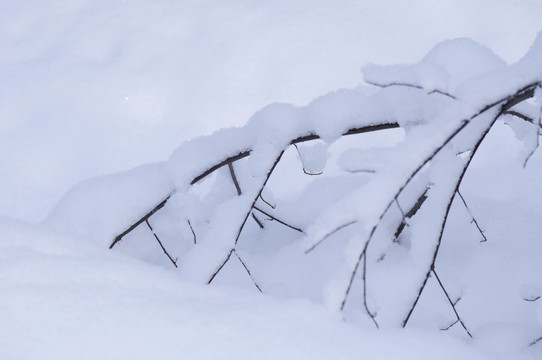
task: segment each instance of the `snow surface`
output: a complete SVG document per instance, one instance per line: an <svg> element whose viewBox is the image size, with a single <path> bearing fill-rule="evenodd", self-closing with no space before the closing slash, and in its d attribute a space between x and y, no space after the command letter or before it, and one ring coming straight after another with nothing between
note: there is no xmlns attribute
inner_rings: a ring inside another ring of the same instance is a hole
<svg viewBox="0 0 542 360"><path fill-rule="evenodd" d="M534 125L508 114L495 123L498 106L479 111L542 77L542 34L518 63L508 66L526 52L538 28L538 2L393 2L282 2L259 4L250 1L161 3L132 0L103 3L84 0L69 3L57 0L45 3L1 2L0 7L0 79L7 86L0 90L0 152L0 200L0 268L0 359L278 358L465 359L540 359L542 322L540 175L542 171L538 143L541 95L513 108L533 118ZM113 238L166 198L167 205L108 250ZM349 128L398 122L401 128L341 138ZM195 177L224 159L246 153L250 155L193 184ZM405 329L399 329L423 282L425 287ZM360 84L359 68L368 62L411 65L363 66L363 78L384 88ZM422 193L429 197L414 217L404 217ZM322 139L290 146L292 139L315 134ZM511 32L501 26L515 17L522 19ZM467 166L467 175L456 195L454 186ZM495 21L479 26L481 15ZM451 210L442 235L441 220ZM403 220L407 223L399 236L395 231Z"/></svg>

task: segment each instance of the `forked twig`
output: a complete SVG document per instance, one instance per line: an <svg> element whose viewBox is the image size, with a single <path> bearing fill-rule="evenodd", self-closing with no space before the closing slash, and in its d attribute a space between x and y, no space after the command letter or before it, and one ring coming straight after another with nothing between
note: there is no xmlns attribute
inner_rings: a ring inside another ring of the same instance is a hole
<svg viewBox="0 0 542 360"><path fill-rule="evenodd" d="M457 319L464 329L468 335L472 338L472 336L461 318L458 313L454 303L451 299L449 295L439 277L436 272L434 267L433 267L432 271L437 281L444 293L453 310L455 314Z"/></svg>
<svg viewBox="0 0 542 360"><path fill-rule="evenodd" d="M471 217L471 223L474 223L477 229L483 238L484 239L479 242L487 242L488 239L487 238L484 233L484 232L480 227L478 223L471 210L467 204L463 196L459 190L458 189L457 193L462 201L469 214Z"/></svg>
<svg viewBox="0 0 542 360"><path fill-rule="evenodd" d="M302 232L304 231L299 228L293 226L281 220L259 208L255 206L253 206L253 209L258 211L267 216L273 220L283 225L299 232L304 233Z"/></svg>
<svg viewBox="0 0 542 360"><path fill-rule="evenodd" d="M440 328L440 330L445 331L449 330L451 328L460 321L457 318L456 320L451 323L451 324L444 328Z"/></svg>

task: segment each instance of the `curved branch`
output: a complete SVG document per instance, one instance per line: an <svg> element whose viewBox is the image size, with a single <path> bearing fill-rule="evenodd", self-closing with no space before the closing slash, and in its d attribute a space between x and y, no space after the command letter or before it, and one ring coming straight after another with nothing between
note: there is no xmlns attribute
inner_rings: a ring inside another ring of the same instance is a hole
<svg viewBox="0 0 542 360"><path fill-rule="evenodd" d="M467 119L463 120L459 126L427 157L418 165L403 184L399 188L387 205L372 228L367 239L365 246L356 263L355 269L351 275L348 288L344 296L347 297L357 269L361 260L373 238L374 234L382 220L391 207L417 174L472 121L474 119L497 105L503 104L487 130L482 136L483 140L496 120L501 116L503 112L508 110L513 106L521 102L534 96L534 89L541 84L536 82L523 87L514 93L485 106L480 110ZM404 328L425 286L431 270L429 269L414 304L403 323ZM444 221L434 256L433 263L436 257L440 243L445 222ZM475 152L481 143L481 140L469 155L470 157L469 164ZM451 200L447 207L446 214L447 218L453 199L453 194ZM460 178L456 190L461 182L468 166L466 166ZM346 297L343 301L343 306L346 299Z"/></svg>
<svg viewBox="0 0 542 360"><path fill-rule="evenodd" d="M502 101L505 101L496 115L482 134L472 150L469 154L468 158L456 183L455 188L449 199L441 225L441 227L434 252L432 261L430 266L419 289L418 294L411 307L406 317L403 321L403 327L406 326L416 306L427 283L429 276L434 268L447 221L455 195L457 194L464 177L475 154L493 126L497 120L502 114L513 106L533 96L534 96L534 89L539 83L535 83L521 89L513 95L509 96ZM490 106L486 106L483 110L474 116L476 116L490 109ZM493 105L494 106L501 102L495 102Z"/></svg>
<svg viewBox="0 0 542 360"><path fill-rule="evenodd" d="M108 249L111 249L128 234L158 211L164 207L175 191L172 191L169 195L151 210L121 233L115 237ZM232 167L232 163L250 156L252 149L242 151L235 155L229 157L206 170L191 181L190 185L193 185L220 168L227 165ZM398 123L383 123L381 124L371 125L352 128L344 132L342 136L346 136L396 128L400 127ZM311 133L311 134L299 137L294 139L289 142L290 145L294 145L303 142L320 139L319 135ZM240 193L240 189L237 184L236 188ZM250 214L250 212L248 212L247 219ZM261 190L259 195L261 198ZM285 151L286 147L281 154Z"/></svg>

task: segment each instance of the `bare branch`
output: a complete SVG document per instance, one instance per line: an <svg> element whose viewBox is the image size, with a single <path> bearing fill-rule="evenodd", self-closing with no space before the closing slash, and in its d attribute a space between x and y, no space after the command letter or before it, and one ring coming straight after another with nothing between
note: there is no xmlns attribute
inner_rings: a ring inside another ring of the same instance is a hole
<svg viewBox="0 0 542 360"><path fill-rule="evenodd" d="M537 344L538 342L542 341L542 336L541 336L530 343L529 346L533 346Z"/></svg>
<svg viewBox="0 0 542 360"><path fill-rule="evenodd" d="M455 189L449 199L441 227L430 268L429 268L419 289L418 294L411 307L406 317L403 322L403 327L405 327L417 304L426 285L435 263L443 236L444 230L455 195L458 191L467 170L476 152L496 121L502 114L513 106L525 100L534 96L534 90L540 83L533 83L521 89L514 94L486 106L481 110L470 118L471 120L488 110L497 105L503 103L499 111L479 139L468 156L468 159L463 168L462 172L457 181ZM430 157L432 159L445 145L448 142L459 133L466 124L465 123L449 137L446 142L439 147ZM397 192L400 194L405 185ZM411 175L407 183L415 176ZM415 172L419 171L421 168L420 166ZM425 163L430 161L426 159ZM393 202L390 202L390 207Z"/></svg>
<svg viewBox="0 0 542 360"><path fill-rule="evenodd" d="M362 259L365 255L367 247L368 244L366 243L359 257L351 274L347 288L343 297L343 299L341 305L340 310L343 311L346 303L346 301L351 290L352 285L359 266Z"/></svg>
<svg viewBox="0 0 542 360"><path fill-rule="evenodd" d="M210 284L222 269L229 260L231 256L231 255L234 251L234 249L231 249L228 254L224 260L221 264L213 274L207 283Z"/></svg>
<svg viewBox="0 0 542 360"><path fill-rule="evenodd" d="M427 198L427 193L428 189L427 188L418 199L417 201L407 213L405 214L401 208L398 202L398 198L395 200L403 216L402 220L396 231L393 238L397 240L399 236L407 225L407 221L406 220L411 218L416 214L423 204Z"/></svg>
<svg viewBox="0 0 542 360"><path fill-rule="evenodd" d="M227 158L221 162L213 166L199 175L194 178L191 182L190 184L192 185L198 182L207 176L223 166L230 164L233 162L244 158L250 156L251 150L246 150L248 151L243 151L239 153L238 154Z"/></svg>
<svg viewBox="0 0 542 360"><path fill-rule="evenodd" d="M503 115L511 115L519 118L530 123L534 124L534 119L533 119L530 117L517 111L512 110L508 110L508 111L503 112Z"/></svg>
<svg viewBox="0 0 542 360"><path fill-rule="evenodd" d="M321 239L305 251L305 255L306 254L313 250L325 240L329 237L342 229L351 225L357 222L358 221L352 221L347 223L346 223L336 228L327 234Z"/></svg>
<svg viewBox="0 0 542 360"><path fill-rule="evenodd" d="M256 216L253 211L252 213L252 217L257 224L261 229L264 229L264 225L262 223Z"/></svg>
<svg viewBox="0 0 542 360"><path fill-rule="evenodd" d="M250 149L238 153L237 155L231 156L201 173L192 180L190 184L193 185L220 168L224 166L247 157L250 156L252 150ZM176 190L173 190L166 198L141 218L134 223L122 233L115 237L109 248L111 249L126 235L132 231L156 212L165 206L166 203ZM376 131L396 128L400 127L398 123L383 123L379 124L352 128L343 133L343 136L359 134ZM290 145L313 140L320 139L320 136L315 134L304 135L290 141ZM284 151L280 155L272 169L271 172L279 161ZM250 213L250 211L246 214L245 223ZM269 172L266 181L269 179ZM261 198L261 191L259 195ZM261 199L267 203L263 198Z"/></svg>
<svg viewBox="0 0 542 360"><path fill-rule="evenodd" d="M463 321L460 317L458 313L454 303L453 303L444 286L437 274L434 267L433 267L432 271L439 284L450 304L455 314L457 319L460 323L468 335L472 338L472 336Z"/></svg>
<svg viewBox="0 0 542 360"><path fill-rule="evenodd" d="M152 215L165 206L165 205L171 196L171 194L170 194L150 211L137 221L130 226L130 227L120 234L116 236L114 240L109 247L109 249L112 249L118 242L122 240L122 238L133 230L142 223L148 220Z"/></svg>
<svg viewBox="0 0 542 360"><path fill-rule="evenodd" d="M230 163L229 161L228 166L232 180L234 184L237 191L238 196L242 195L241 189L237 180L234 169L231 161Z"/></svg>
<svg viewBox="0 0 542 360"><path fill-rule="evenodd" d="M193 235L193 241L195 245L197 242L197 238L194 230L189 219L187 219L187 222L191 231Z"/></svg>
<svg viewBox="0 0 542 360"><path fill-rule="evenodd" d="M439 90L436 89L429 92L427 93L430 95L434 93L440 94L451 98L455 100L457 100L457 98L449 93Z"/></svg>
<svg viewBox="0 0 542 360"><path fill-rule="evenodd" d="M260 293L261 292L263 291L261 289L253 277L250 271L243 260L241 258L238 254L235 250L233 251L240 262L251 279L253 283Z"/></svg>
<svg viewBox="0 0 542 360"><path fill-rule="evenodd" d="M419 85L411 84L407 83L395 82L384 84L382 84L365 80L365 82L371 85L372 85L384 88L394 86L401 86L413 88L423 90L423 87ZM440 90L436 89L431 91L430 91L426 94L430 95L435 93L443 95L451 98L455 100L457 99L456 97L452 95L447 92Z"/></svg>
<svg viewBox="0 0 542 360"><path fill-rule="evenodd" d="M456 320L446 327L444 328L440 328L440 330L445 331L449 330L451 328L460 321L457 318Z"/></svg>
<svg viewBox="0 0 542 360"><path fill-rule="evenodd" d="M414 88L419 89L423 89L423 87L419 85L411 84L408 83L394 82L383 84L378 83L365 80L365 82L371 85L384 88L394 86L401 86Z"/></svg>
<svg viewBox="0 0 542 360"><path fill-rule="evenodd" d="M535 146L528 155L525 160L523 167L525 168L529 160L534 153L538 148L539 146L539 142L540 130L539 130L542 125L542 108L541 108L538 120L538 126L536 130L536 144Z"/></svg>
<svg viewBox="0 0 542 360"><path fill-rule="evenodd" d="M266 212L255 206L252 208L262 213L267 216L273 220L278 222L283 225L299 232L304 233L301 229L288 224L285 222L281 220Z"/></svg>
<svg viewBox="0 0 542 360"><path fill-rule="evenodd" d="M484 239L479 242L487 242L487 238L482 230L479 225L471 210L467 204L464 198L459 190L458 189L457 193L462 201L469 214L471 217L471 223L474 223L479 232L483 238Z"/></svg>
<svg viewBox="0 0 542 360"><path fill-rule="evenodd" d="M260 194L260 199L266 204L273 209L276 209L276 205L273 205L267 201L263 198L262 194Z"/></svg>
<svg viewBox="0 0 542 360"><path fill-rule="evenodd" d="M236 245L239 239L239 238L248 218L250 215L258 199L261 195L268 181L277 165L280 161L284 152L284 150L280 152L280 153L275 160L272 166L268 172L264 181L258 193L254 199L243 220L239 228L237 235L235 239L235 243Z"/></svg>
<svg viewBox="0 0 542 360"><path fill-rule="evenodd" d="M367 313L370 317L378 330L379 326L375 318L377 314L374 314L369 310L367 302L367 286L366 277L367 267L366 265L367 259L366 252L363 258L363 272L362 276L363 284L363 300L365 309Z"/></svg>
<svg viewBox="0 0 542 360"><path fill-rule="evenodd" d="M352 173L376 173L376 171L375 170L367 169L360 169L356 170L346 170L347 172Z"/></svg>
<svg viewBox="0 0 542 360"><path fill-rule="evenodd" d="M148 220L145 220L146 223L148 227L151 231L163 251L172 263L176 268L178 267L176 263L178 259L176 257L175 261L169 254L156 234L150 224Z"/></svg>

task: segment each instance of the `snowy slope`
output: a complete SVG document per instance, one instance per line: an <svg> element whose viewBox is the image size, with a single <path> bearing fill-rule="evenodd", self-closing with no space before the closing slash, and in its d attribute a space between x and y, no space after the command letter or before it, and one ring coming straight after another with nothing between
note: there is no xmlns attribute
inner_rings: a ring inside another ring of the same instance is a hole
<svg viewBox="0 0 542 360"><path fill-rule="evenodd" d="M2 219L0 230L0 341L0 357L7 360L24 359L174 359L182 358L201 359L271 359L284 358L307 359L358 359L360 355L372 359L396 359L429 360L446 353L448 359L480 360L486 358L463 341L440 334L418 330L374 332L362 330L342 322L340 318L305 300L279 301L251 292L227 288L201 286L183 282L171 272L92 246L75 238L68 238L23 224Z"/></svg>

